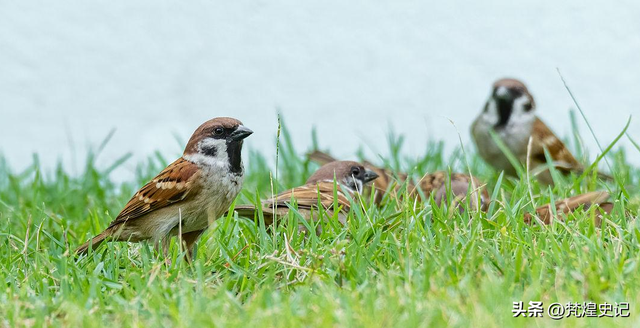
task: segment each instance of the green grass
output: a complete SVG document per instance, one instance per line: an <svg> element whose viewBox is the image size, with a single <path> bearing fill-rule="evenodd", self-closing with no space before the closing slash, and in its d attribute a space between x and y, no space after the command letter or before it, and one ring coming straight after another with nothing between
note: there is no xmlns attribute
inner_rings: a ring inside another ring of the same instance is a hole
<svg viewBox="0 0 640 328"><path fill-rule="evenodd" d="M627 164L624 151L615 149L606 156L615 172L616 183L604 184L593 179L593 174L562 179L552 188L541 187L537 182L498 176L475 156L459 148L445 159L443 142L426 144L424 154L403 154L401 136L390 136L388 158L371 160L416 174L439 169L470 171L487 182L495 200L488 213L459 214L435 207L430 200L424 204L390 200L383 208L366 207L352 211L347 227L329 224L322 235L305 238L298 233L296 215L286 218L287 223L271 230L251 220L231 216L219 219L199 242L196 261L189 266L173 242L170 266L147 245L113 243L80 260L66 254L109 224L137 188L170 161L158 155L139 165L136 180L120 185L112 182L108 173L128 158L115 159L105 170L96 169L96 154L90 154L83 172L73 177L60 166L50 172L41 170L36 156L31 167L19 173L12 170L5 159L0 157L0 280L5 283L0 296L0 326L180 326L185 327L208 326L352 326L356 327L471 326L489 327L566 325L571 326L640 326L640 224L638 220L640 170ZM245 150L246 177L244 190L236 203L251 203L276 191L301 184L317 166L302 159L306 148L297 148L283 126L279 150L278 175L267 165L266 154ZM548 228L523 224L523 214L551 199L598 189L610 190L617 205L614 214L606 218L603 228L594 227L592 213L582 211ZM561 320L511 318L513 301L576 302L631 302L631 318L575 319Z"/></svg>

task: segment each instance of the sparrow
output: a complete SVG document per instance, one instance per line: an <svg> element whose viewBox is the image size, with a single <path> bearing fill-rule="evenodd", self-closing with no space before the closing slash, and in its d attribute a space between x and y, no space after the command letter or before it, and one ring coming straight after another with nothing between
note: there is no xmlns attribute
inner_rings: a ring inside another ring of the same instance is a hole
<svg viewBox="0 0 640 328"><path fill-rule="evenodd" d="M490 196L484 184L478 179L467 174L461 173L450 173L446 171L438 171L426 174L418 181L417 185L413 186L409 190L409 195L415 198L420 197L420 192L427 198L434 192L434 200L437 205L441 206L448 203L448 194L452 196L451 204L458 208L460 213L464 212L464 203L469 202L469 208L474 211L480 210L487 211L490 201Z"/></svg>
<svg viewBox="0 0 640 328"><path fill-rule="evenodd" d="M562 217L575 211L580 208L586 210L593 206L598 206L598 212L595 218L595 222L596 226L600 226L603 214L610 214L613 209L613 203L607 201L609 198L609 193L604 191L595 191L560 200L555 201L555 212L558 216L554 216L554 211L551 203L539 207L535 210L535 214L527 213L524 216L524 222L528 224L535 222L534 215L546 225L550 224L554 219L563 220Z"/></svg>
<svg viewBox="0 0 640 328"><path fill-rule="evenodd" d="M327 215L332 217L337 212L339 222L344 225L351 206L350 199L361 194L363 189L379 176L371 170L365 168L362 164L351 161L334 161L322 166L306 181L304 185L287 190L261 202L262 209L265 225L272 225L278 217L286 217L292 206L307 220L318 221L318 204L322 206ZM241 205L234 208L239 216L253 218L257 216L258 209L252 205ZM319 224L316 233L321 233ZM337 186L336 192L334 195L334 186ZM300 230L307 231L301 225ZM293 199L297 207L292 204ZM335 208L334 203L338 204Z"/></svg>
<svg viewBox="0 0 640 328"><path fill-rule="evenodd" d="M183 155L164 169L153 179L136 192L124 208L105 230L85 243L76 250L77 255L87 253L90 248L95 249L105 241L128 241L133 242L150 241L157 247L161 244L166 255L170 238L179 235L187 250L187 260L191 259L194 244L211 223L227 211L230 205L240 191L242 186L244 171L241 156L243 140L253 133L238 120L233 118L220 117L207 121L197 128L186 145Z"/></svg>
<svg viewBox="0 0 640 328"><path fill-rule="evenodd" d="M536 116L536 105L533 97L524 83L515 79L506 78L495 81L491 94L479 116L474 121L471 128L472 135L480 156L488 163L496 169L517 177L517 172L507 157L494 141L490 133L493 130L520 163L529 164L529 169L537 172L536 168L543 169L542 165L547 164L545 149L547 149L554 166L560 172L566 175L572 172L582 173L584 168L574 157L562 141L551 131L547 125ZM538 180L545 184L553 184L553 180L549 170L542 170L537 176ZM529 153L528 146L531 138L531 148ZM600 177L608 177L602 173Z"/></svg>
<svg viewBox="0 0 640 328"><path fill-rule="evenodd" d="M363 166L368 169L376 173L377 178L373 180L373 185L369 184L364 187L362 194L368 197L374 191L374 202L377 206L381 204L385 194L393 183L394 185L393 192L397 194L408 177L406 174L401 173L395 174L390 170L376 166L367 161L363 161ZM320 165L325 165L333 162L337 162L338 160L327 153L317 150L316 150L306 155L310 160Z"/></svg>
<svg viewBox="0 0 640 328"><path fill-rule="evenodd" d="M449 173L445 171L438 171L426 174L419 180L417 184L410 181L408 174L401 172L393 172L385 168L378 167L367 161L364 161L364 166L377 174L378 178L373 181L374 203L379 206L382 202L383 198L386 193L391 193L392 197L400 197L402 192L401 187L406 184L408 195L413 199L418 199L422 195L427 198L433 193L436 193L434 198L438 206L441 206L443 202L447 200L446 196L450 190L456 204L461 205L457 207L462 210L462 202L466 200L467 195L473 195L470 200L471 208L475 210L486 210L490 201L490 197L484 185L477 178L461 173ZM319 150L315 150L307 155L310 160L320 164L330 163L337 160L330 155ZM365 189L365 195L372 191ZM393 190L388 188L394 184Z"/></svg>

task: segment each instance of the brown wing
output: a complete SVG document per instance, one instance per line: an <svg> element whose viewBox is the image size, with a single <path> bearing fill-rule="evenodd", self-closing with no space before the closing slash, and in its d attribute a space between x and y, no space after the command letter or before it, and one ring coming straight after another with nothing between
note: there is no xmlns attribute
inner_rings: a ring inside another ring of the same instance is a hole
<svg viewBox="0 0 640 328"><path fill-rule="evenodd" d="M139 218L154 211L182 201L186 199L191 195L196 194L195 189L199 187L194 184L194 178L199 168L193 163L180 158L165 168L165 169L137 192L126 205L122 211L110 225L109 228L128 221Z"/></svg>
<svg viewBox="0 0 640 328"><path fill-rule="evenodd" d="M318 203L318 197L320 197L320 203L326 208L331 208L334 203L334 182L321 182L317 184L309 184L294 188L281 193L275 197L264 201L263 204L267 207L275 207L287 206L293 197L296 201L299 208L306 208L317 207ZM350 203L338 184L337 189L337 203L346 210L350 208Z"/></svg>
<svg viewBox="0 0 640 328"><path fill-rule="evenodd" d="M583 169L582 167L563 143L540 119L536 118L536 121L534 122L532 136L533 136L532 147L530 156L532 162L536 162L536 164L543 164L547 162L545 157L544 148L548 150L551 158L558 169L563 173L567 174L571 171Z"/></svg>
<svg viewBox="0 0 640 328"><path fill-rule="evenodd" d="M605 201L609 198L609 193L602 191L595 191L560 200L555 202L555 211L559 216L565 214L572 212L582 206L586 209L595 204L601 207L602 211L609 214L613 208L612 204ZM546 205L539 207L535 210L536 214L544 224L550 224L554 218L551 204L546 204ZM527 223L531 223L534 219L530 213L526 213L523 220ZM599 217L598 220L597 224L599 224Z"/></svg>
<svg viewBox="0 0 640 328"><path fill-rule="evenodd" d="M333 208L334 198L334 186L333 182L321 182L317 184L308 184L285 191L272 198L267 199L262 202L262 209L265 225L272 225L274 214L278 216L283 216L288 213L292 198L296 200L297 206L303 215L313 209L317 209L318 203L318 194L320 193L321 204L325 209L330 210ZM240 205L235 207L235 211L241 216L253 218L256 214L256 208L252 205ZM350 208L350 202L338 185L337 196L338 194L338 202L341 211L348 211Z"/></svg>

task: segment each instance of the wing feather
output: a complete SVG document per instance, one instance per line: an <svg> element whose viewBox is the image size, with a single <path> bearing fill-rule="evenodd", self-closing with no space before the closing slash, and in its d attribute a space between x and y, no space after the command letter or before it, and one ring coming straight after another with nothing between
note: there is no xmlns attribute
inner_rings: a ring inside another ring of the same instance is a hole
<svg viewBox="0 0 640 328"><path fill-rule="evenodd" d="M547 163L544 151L545 147L548 151L557 168L567 175L570 171L581 170L582 166L574 157L563 142L537 117L533 127L533 131L532 135L534 139L532 143L532 147L530 156L532 160L541 164Z"/></svg>
<svg viewBox="0 0 640 328"><path fill-rule="evenodd" d="M185 200L196 193L194 189L198 187L194 183L194 178L198 171L197 165L184 159L181 157L166 168L137 192L133 196L122 211L110 225L110 228L128 221L142 217L154 211Z"/></svg>
<svg viewBox="0 0 640 328"><path fill-rule="evenodd" d="M264 201L263 204L268 207L273 206L279 207L283 206L288 207L293 197L297 203L299 208L305 208L309 209L318 205L318 197L320 197L320 203L326 208L333 206L334 200L334 186L333 182L320 182L316 184L309 184L294 188L281 193L275 197ZM349 209L350 203L338 184L337 188L338 204L342 206L345 210Z"/></svg>
<svg viewBox="0 0 640 328"><path fill-rule="evenodd" d="M327 210L331 210L334 203L334 186L333 182L320 182L316 184L308 184L287 190L271 198L267 199L262 202L262 210L264 217L265 225L272 225L274 214L280 217L287 215L289 207L292 203L291 199L294 199L298 209L310 211L317 210L319 197L320 197L320 204ZM235 211L241 216L253 218L257 213L257 209L252 205L240 205L235 207ZM350 207L350 201L338 185L337 194L337 200L341 211L349 211Z"/></svg>

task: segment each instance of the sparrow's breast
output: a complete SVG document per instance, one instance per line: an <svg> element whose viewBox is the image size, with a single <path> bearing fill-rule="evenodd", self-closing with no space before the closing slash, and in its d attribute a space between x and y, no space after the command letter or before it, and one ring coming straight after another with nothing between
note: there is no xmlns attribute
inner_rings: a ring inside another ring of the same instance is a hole
<svg viewBox="0 0 640 328"><path fill-rule="evenodd" d="M490 162L492 158L497 155L501 155L502 153L499 148L493 140L490 132L492 128L492 125L482 119L478 118L474 123L472 127L472 135L476 144L479 153L482 158Z"/></svg>
<svg viewBox="0 0 640 328"><path fill-rule="evenodd" d="M529 140L531 136L532 132L532 124L528 123L521 123L519 124L509 124L499 133L502 139L505 144L515 156L521 160L525 160Z"/></svg>
<svg viewBox="0 0 640 328"><path fill-rule="evenodd" d="M473 125L472 133L477 146L479 155L487 162L499 170L503 170L512 175L515 175L515 170L511 164L507 157L494 140L490 131L494 128L485 121L479 120ZM497 136L515 157L521 160L526 156L527 146L532 126L529 124L507 124L503 129L494 130Z"/></svg>
<svg viewBox="0 0 640 328"><path fill-rule="evenodd" d="M242 189L243 177L243 169L238 173L232 173L230 170L218 167L214 167L203 170L202 199L201 198L202 207L207 211L209 224L218 218L228 210L230 205Z"/></svg>

